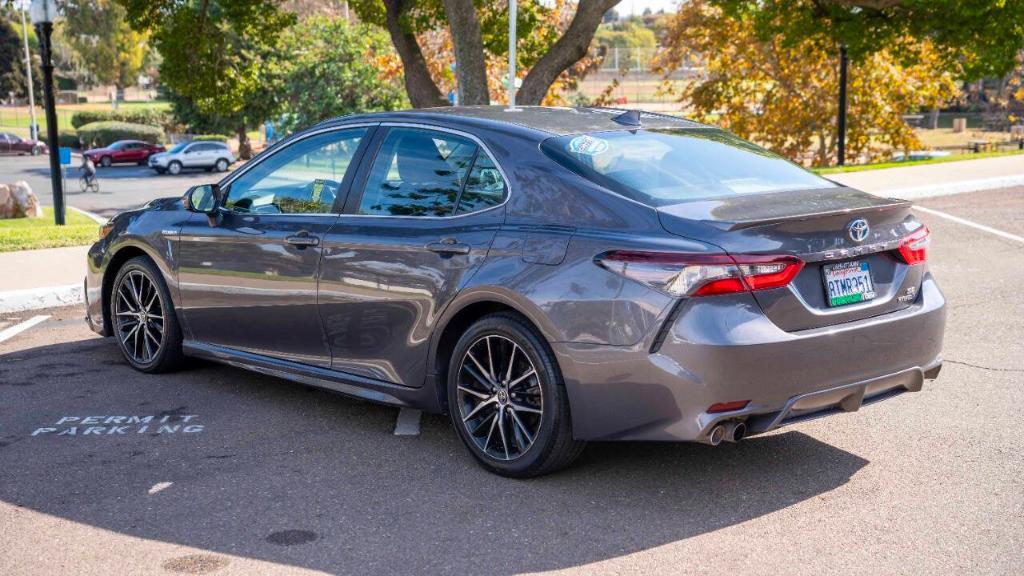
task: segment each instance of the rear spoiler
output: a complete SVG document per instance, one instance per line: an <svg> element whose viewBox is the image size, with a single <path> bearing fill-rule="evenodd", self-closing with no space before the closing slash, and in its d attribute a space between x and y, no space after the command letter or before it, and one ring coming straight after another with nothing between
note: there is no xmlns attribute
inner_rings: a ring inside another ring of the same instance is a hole
<svg viewBox="0 0 1024 576"><path fill-rule="evenodd" d="M819 189L739 195L725 198L698 200L658 208L659 212L676 217L700 222L721 230L729 231L844 214L851 215L911 208L912 203L904 200L879 197L848 187L831 187Z"/></svg>

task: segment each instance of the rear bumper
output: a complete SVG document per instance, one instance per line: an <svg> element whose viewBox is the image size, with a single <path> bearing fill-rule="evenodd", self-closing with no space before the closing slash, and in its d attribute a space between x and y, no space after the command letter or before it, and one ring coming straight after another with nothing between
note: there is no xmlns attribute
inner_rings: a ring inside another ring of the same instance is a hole
<svg viewBox="0 0 1024 576"><path fill-rule="evenodd" d="M562 343L552 344L563 373L571 405L574 434L579 439L626 440L705 441L712 427L723 421L745 420L749 433L760 433L800 420L859 409L861 405L886 399L904 392L920 390L925 379L936 377L941 363L941 350L945 319L945 300L931 276L926 274L917 302L903 310L841 325L789 333L775 327L748 293L685 301L659 346L649 341L634 347ZM706 409L717 402L750 400L744 410L711 414Z"/></svg>

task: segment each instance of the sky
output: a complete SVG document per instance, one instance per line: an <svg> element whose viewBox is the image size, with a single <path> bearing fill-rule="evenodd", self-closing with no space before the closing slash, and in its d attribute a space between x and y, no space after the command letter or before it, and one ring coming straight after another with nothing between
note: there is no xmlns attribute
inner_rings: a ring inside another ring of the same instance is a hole
<svg viewBox="0 0 1024 576"><path fill-rule="evenodd" d="M650 8L654 12L661 10L668 12L676 12L679 0L623 0L614 8L622 15L641 15L646 8Z"/></svg>

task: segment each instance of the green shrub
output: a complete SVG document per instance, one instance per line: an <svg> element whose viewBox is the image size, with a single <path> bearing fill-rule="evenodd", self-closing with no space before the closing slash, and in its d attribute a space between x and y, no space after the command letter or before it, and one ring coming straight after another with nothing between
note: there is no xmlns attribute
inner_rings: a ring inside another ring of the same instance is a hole
<svg viewBox="0 0 1024 576"><path fill-rule="evenodd" d="M77 149L81 149L81 144L77 132L73 130L60 130L58 137L58 142L60 147L65 147Z"/></svg>
<svg viewBox="0 0 1024 576"><path fill-rule="evenodd" d="M125 139L140 140L155 144L161 143L164 137L162 129L148 125L109 121L95 122L81 126L78 130L78 135L84 147L89 148L106 146L115 141Z"/></svg>
<svg viewBox="0 0 1024 576"><path fill-rule="evenodd" d="M227 142L228 138L227 136L214 134L207 134L205 135L197 135L192 137L190 141L206 141Z"/></svg>
<svg viewBox="0 0 1024 576"><path fill-rule="evenodd" d="M132 108L123 110L108 110L80 111L73 114L71 120L72 126L77 129L85 125L97 122L114 121L147 125L160 128L164 128L172 122L171 116L167 111L150 108Z"/></svg>

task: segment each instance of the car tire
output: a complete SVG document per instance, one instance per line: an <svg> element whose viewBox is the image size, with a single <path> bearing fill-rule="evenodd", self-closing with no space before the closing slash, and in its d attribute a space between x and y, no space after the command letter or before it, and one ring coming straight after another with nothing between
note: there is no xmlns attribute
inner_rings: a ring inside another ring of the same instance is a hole
<svg viewBox="0 0 1024 576"><path fill-rule="evenodd" d="M147 373L158 373L171 371L183 365L182 335L171 298L162 275L152 260L144 256L138 256L129 260L119 269L112 286L108 311L113 333L123 356L134 369ZM144 310L145 315L135 315Z"/></svg>
<svg viewBox="0 0 1024 576"><path fill-rule="evenodd" d="M103 167L107 168L111 166L113 162L111 157L109 156L103 156L100 160L100 165Z"/></svg>
<svg viewBox="0 0 1024 576"><path fill-rule="evenodd" d="M173 161L168 164L167 168L167 172L172 175L177 175L181 173L182 167L181 163L177 161Z"/></svg>
<svg viewBox="0 0 1024 576"><path fill-rule="evenodd" d="M226 172L229 166L228 160L221 158L223 159L218 159L214 167L217 172Z"/></svg>
<svg viewBox="0 0 1024 576"><path fill-rule="evenodd" d="M32 148L31 153L32 156L37 156L41 154L41 148L37 146L36 146Z"/></svg>
<svg viewBox="0 0 1024 576"><path fill-rule="evenodd" d="M464 444L485 469L505 477L526 478L548 474L570 465L584 449L584 443L573 438L568 398L555 357L545 339L521 316L510 312L487 315L474 323L462 334L450 357L446 380L448 407L452 422Z"/></svg>

